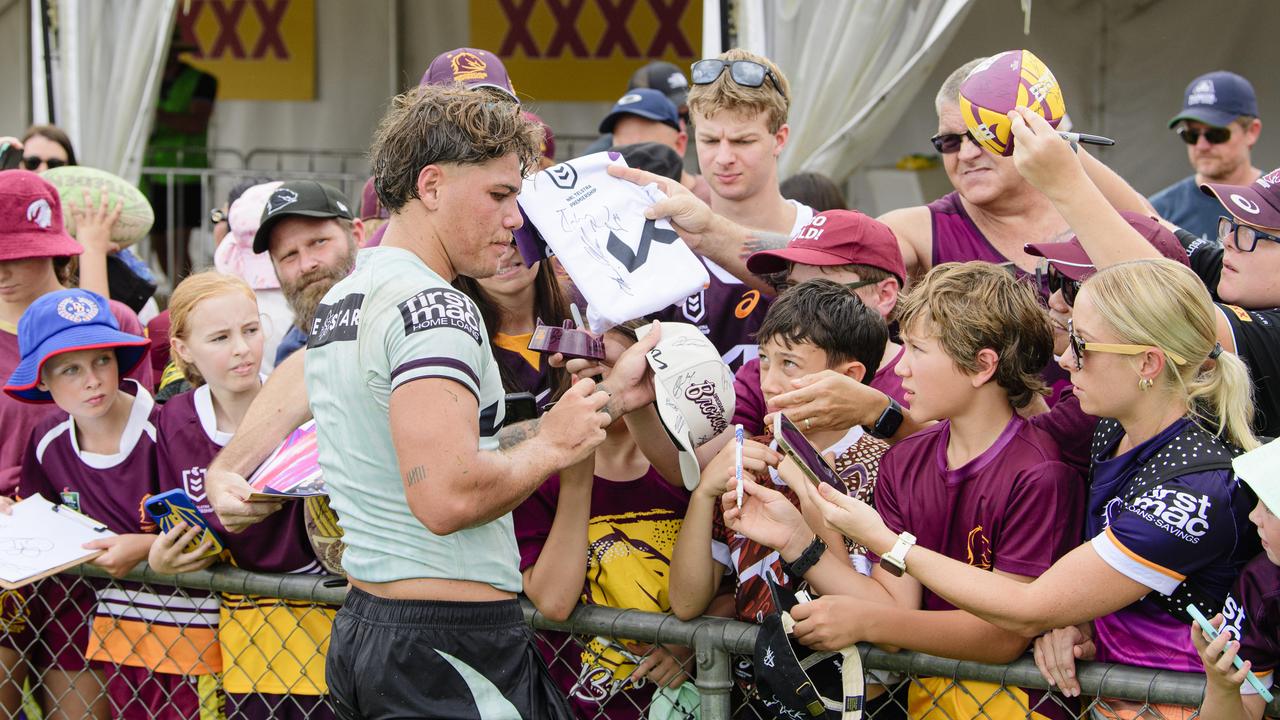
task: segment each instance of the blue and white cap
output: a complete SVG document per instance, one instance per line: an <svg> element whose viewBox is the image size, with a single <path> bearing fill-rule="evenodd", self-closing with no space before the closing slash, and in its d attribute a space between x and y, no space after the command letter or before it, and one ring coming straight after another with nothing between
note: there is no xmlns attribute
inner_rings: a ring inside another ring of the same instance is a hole
<svg viewBox="0 0 1280 720"><path fill-rule="evenodd" d="M1183 120L1197 121L1213 127L1225 127L1241 115L1259 116L1255 92L1249 81L1240 75L1226 71L1215 71L1195 78L1188 86L1184 94L1183 108L1169 123L1170 129Z"/></svg>
<svg viewBox="0 0 1280 720"><path fill-rule="evenodd" d="M4 386L4 391L14 399L34 403L46 403L54 401L49 392L37 389L43 366L53 356L67 352L114 347L118 359L119 371L122 376L134 369L144 358L151 342L145 338L122 332L106 299L95 293L82 289L67 289L43 295L27 308L18 322L18 337L21 360Z"/></svg>

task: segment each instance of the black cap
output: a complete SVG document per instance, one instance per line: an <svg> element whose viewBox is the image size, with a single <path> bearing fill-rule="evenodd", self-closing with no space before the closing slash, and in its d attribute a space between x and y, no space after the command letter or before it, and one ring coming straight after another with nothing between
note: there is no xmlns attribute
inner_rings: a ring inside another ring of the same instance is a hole
<svg viewBox="0 0 1280 720"><path fill-rule="evenodd" d="M688 80L684 73L674 64L663 61L654 61L640 68L632 75L627 89L644 88L649 88L661 91L678 108L684 108L687 104L687 98L689 86Z"/></svg>
<svg viewBox="0 0 1280 720"><path fill-rule="evenodd" d="M638 168L678 182L682 180L683 166L683 158L670 146L655 142L644 142L612 147L610 151L621 153L629 167Z"/></svg>
<svg viewBox="0 0 1280 720"><path fill-rule="evenodd" d="M354 219L348 200L337 188L311 180L294 180L285 182L271 193L264 208L259 227L254 236L253 250L256 254L269 250L271 229L284 217L294 216L318 218L340 218L350 220Z"/></svg>

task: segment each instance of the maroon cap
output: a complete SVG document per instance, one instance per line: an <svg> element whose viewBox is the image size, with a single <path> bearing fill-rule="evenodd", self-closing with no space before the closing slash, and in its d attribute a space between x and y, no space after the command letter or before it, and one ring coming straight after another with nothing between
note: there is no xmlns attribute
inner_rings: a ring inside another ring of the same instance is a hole
<svg viewBox="0 0 1280 720"><path fill-rule="evenodd" d="M899 244L892 230L885 224L860 212L848 210L830 210L818 214L792 238L789 244L781 250L763 251L752 254L747 260L747 268L755 274L767 274L785 271L788 263L818 266L832 266L858 264L877 268L894 275L902 285L905 281L906 271Z"/></svg>
<svg viewBox="0 0 1280 720"><path fill-rule="evenodd" d="M536 114L529 111L522 111L522 115L527 119L540 125L543 130L543 141L540 145L540 154L548 160L555 161L555 140L553 132L549 125Z"/></svg>
<svg viewBox="0 0 1280 720"><path fill-rule="evenodd" d="M457 82L469 88L492 87L504 92L519 103L505 67L501 60L489 50L463 47L442 53L433 60L421 80L419 85L445 85Z"/></svg>
<svg viewBox="0 0 1280 720"><path fill-rule="evenodd" d="M1096 268L1075 235L1067 241L1024 245L1028 254L1046 258L1060 272L1071 280L1082 281L1094 274ZM1181 243L1173 233L1155 219L1129 211L1120 211L1121 216L1162 255L1189 267L1189 259Z"/></svg>
<svg viewBox="0 0 1280 720"><path fill-rule="evenodd" d="M24 170L0 171L0 261L36 258L81 255L83 247L65 232L60 198L55 187L35 173Z"/></svg>
<svg viewBox="0 0 1280 720"><path fill-rule="evenodd" d="M1262 176L1252 184L1245 186L1238 186L1218 184L1204 184L1200 186L1202 192L1213 195L1237 221L1256 226L1272 231L1280 231L1280 168Z"/></svg>

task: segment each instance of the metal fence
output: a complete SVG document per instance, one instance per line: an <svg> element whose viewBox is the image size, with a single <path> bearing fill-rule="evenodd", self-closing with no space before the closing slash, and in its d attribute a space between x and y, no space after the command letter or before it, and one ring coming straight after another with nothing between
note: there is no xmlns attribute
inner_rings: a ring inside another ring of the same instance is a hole
<svg viewBox="0 0 1280 720"><path fill-rule="evenodd" d="M333 718L324 698L323 667L328 625L347 592L342 579L323 576L254 574L227 565L179 576L160 575L141 565L123 581L111 580L91 565L0 596L0 718L48 718L51 712L73 717ZM592 606L579 607L566 622L552 622L524 603L525 616L536 630L540 649L580 718L661 718L800 717L765 705L753 694L744 669L756 643L758 626L710 616L687 622L665 615ZM1077 703L1050 692L1029 657L1007 665L992 665L860 647L864 668L883 678L891 674L895 685L867 704L866 717L878 718L1041 717L1170 717L1169 706L1196 706L1203 694L1204 676L1083 662L1077 672L1084 693ZM688 681L694 692L656 691L652 680L633 682L629 675L659 646L672 648L661 675ZM200 642L202 619L220 619L217 639ZM145 619L151 627L142 635L131 618ZM87 637L90 656L111 658L84 664ZM1280 718L1280 701L1269 707L1269 714ZM682 713L691 701L700 707Z"/></svg>

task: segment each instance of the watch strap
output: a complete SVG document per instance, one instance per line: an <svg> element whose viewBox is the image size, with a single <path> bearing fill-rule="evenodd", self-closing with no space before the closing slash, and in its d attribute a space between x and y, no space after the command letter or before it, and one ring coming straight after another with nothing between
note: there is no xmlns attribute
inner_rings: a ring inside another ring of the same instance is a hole
<svg viewBox="0 0 1280 720"><path fill-rule="evenodd" d="M801 580L805 574L817 564L828 547L821 538L815 535L814 539L801 555L793 562L782 561L782 568L792 580Z"/></svg>

